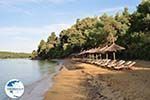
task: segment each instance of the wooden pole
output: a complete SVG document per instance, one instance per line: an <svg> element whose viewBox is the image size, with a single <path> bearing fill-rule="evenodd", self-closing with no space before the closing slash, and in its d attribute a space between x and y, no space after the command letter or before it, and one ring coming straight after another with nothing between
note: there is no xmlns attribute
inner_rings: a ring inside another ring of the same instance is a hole
<svg viewBox="0 0 150 100"><path fill-rule="evenodd" d="M93 53L93 61L95 59L95 55Z"/></svg>
<svg viewBox="0 0 150 100"><path fill-rule="evenodd" d="M92 61L94 59L94 55L92 53Z"/></svg>
<svg viewBox="0 0 150 100"><path fill-rule="evenodd" d="M113 52L113 56L114 60L116 60L115 53L116 52Z"/></svg>
<svg viewBox="0 0 150 100"><path fill-rule="evenodd" d="M98 55L96 53L96 61L98 59Z"/></svg>
<svg viewBox="0 0 150 100"><path fill-rule="evenodd" d="M102 59L102 55L100 53L100 59Z"/></svg>
<svg viewBox="0 0 150 100"><path fill-rule="evenodd" d="M106 53L106 59L108 59L108 53Z"/></svg>

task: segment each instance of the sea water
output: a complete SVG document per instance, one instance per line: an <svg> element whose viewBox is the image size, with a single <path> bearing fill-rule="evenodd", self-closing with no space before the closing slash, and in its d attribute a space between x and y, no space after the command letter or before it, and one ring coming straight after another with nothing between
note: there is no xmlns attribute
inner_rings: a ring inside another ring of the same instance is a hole
<svg viewBox="0 0 150 100"><path fill-rule="evenodd" d="M47 74L52 74L56 72L57 63L55 62L46 61L42 61L26 59L0 59L0 100L8 100L8 98L5 93L4 88L6 83L11 79L18 79L23 82L23 83L25 86L26 87L27 86L33 83L35 83L39 81L43 77ZM27 89L25 88L25 93Z"/></svg>

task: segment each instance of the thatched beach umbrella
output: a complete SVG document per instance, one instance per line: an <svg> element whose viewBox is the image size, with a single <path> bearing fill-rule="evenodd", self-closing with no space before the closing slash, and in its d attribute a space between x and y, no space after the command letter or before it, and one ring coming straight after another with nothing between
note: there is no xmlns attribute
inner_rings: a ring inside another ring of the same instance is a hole
<svg viewBox="0 0 150 100"><path fill-rule="evenodd" d="M94 54L96 54L96 58L97 60L98 56L97 54L101 53L100 52L100 47L92 49L91 50L89 53Z"/></svg>
<svg viewBox="0 0 150 100"><path fill-rule="evenodd" d="M100 55L100 58L102 58L102 55L100 54L103 54L107 51L105 51L108 47L108 45L104 46L106 47L101 48L100 47L98 51L97 51ZM106 59L108 59L108 54L106 52Z"/></svg>
<svg viewBox="0 0 150 100"><path fill-rule="evenodd" d="M86 53L85 49L84 51L81 52L77 55L82 55Z"/></svg>
<svg viewBox="0 0 150 100"><path fill-rule="evenodd" d="M90 55L93 51L92 50L94 49L88 49L90 50L85 50L81 52L78 54L79 56L87 54L89 54L90 58L91 58L92 55Z"/></svg>
<svg viewBox="0 0 150 100"><path fill-rule="evenodd" d="M96 53L96 49L98 48L93 48L88 50L87 50L80 53L79 54L79 55L88 54L92 56L94 59L94 55L92 55Z"/></svg>
<svg viewBox="0 0 150 100"><path fill-rule="evenodd" d="M116 59L115 54L115 52L120 51L125 49L125 48L118 45L114 43L111 45L106 49L104 50L107 52L113 52L113 56L114 60Z"/></svg>
<svg viewBox="0 0 150 100"><path fill-rule="evenodd" d="M95 60L95 55L94 55L96 52L96 48L92 48L94 49L91 49L87 52L90 53L92 55Z"/></svg>

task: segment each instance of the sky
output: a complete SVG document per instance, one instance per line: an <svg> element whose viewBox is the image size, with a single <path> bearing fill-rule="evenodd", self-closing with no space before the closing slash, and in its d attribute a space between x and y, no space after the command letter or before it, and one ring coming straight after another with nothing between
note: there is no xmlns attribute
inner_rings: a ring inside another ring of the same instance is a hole
<svg viewBox="0 0 150 100"><path fill-rule="evenodd" d="M135 12L137 5L142 1L138 0L0 0L0 51L23 52L32 52L32 50L36 50L39 43L41 39L45 39L46 40L49 35L53 32L54 32L58 35L61 30L69 28L69 27L75 23L77 18L81 19L87 17L101 16L104 13L110 14L108 15L113 15L117 12L121 12L124 8L124 7L128 7L128 8L130 12Z"/></svg>

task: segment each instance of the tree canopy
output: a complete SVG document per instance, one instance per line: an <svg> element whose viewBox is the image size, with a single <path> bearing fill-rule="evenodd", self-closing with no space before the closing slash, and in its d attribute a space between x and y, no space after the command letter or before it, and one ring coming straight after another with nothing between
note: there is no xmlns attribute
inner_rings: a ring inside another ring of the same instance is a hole
<svg viewBox="0 0 150 100"><path fill-rule="evenodd" d="M36 51L34 50L32 54L35 55L32 57L39 57L43 59L47 59L60 58L66 57L73 53L77 53L82 51L88 49L101 46L107 44L109 44L115 41L117 43L125 47L126 51L122 53L119 53L119 57L121 57L131 59L143 59L150 60L150 8L150 1L148 0L144 0L137 6L137 10L131 14L131 13L128 12L128 8L124 8L124 10L122 13L118 13L117 12L115 16L110 16L106 14L101 15L103 16L92 17L92 18L88 17L83 19L77 19L76 23L69 28L61 31L59 36L56 36L55 32L52 32L50 36L48 37L47 41L41 40L37 50ZM114 38L112 40L112 37L116 37Z"/></svg>

